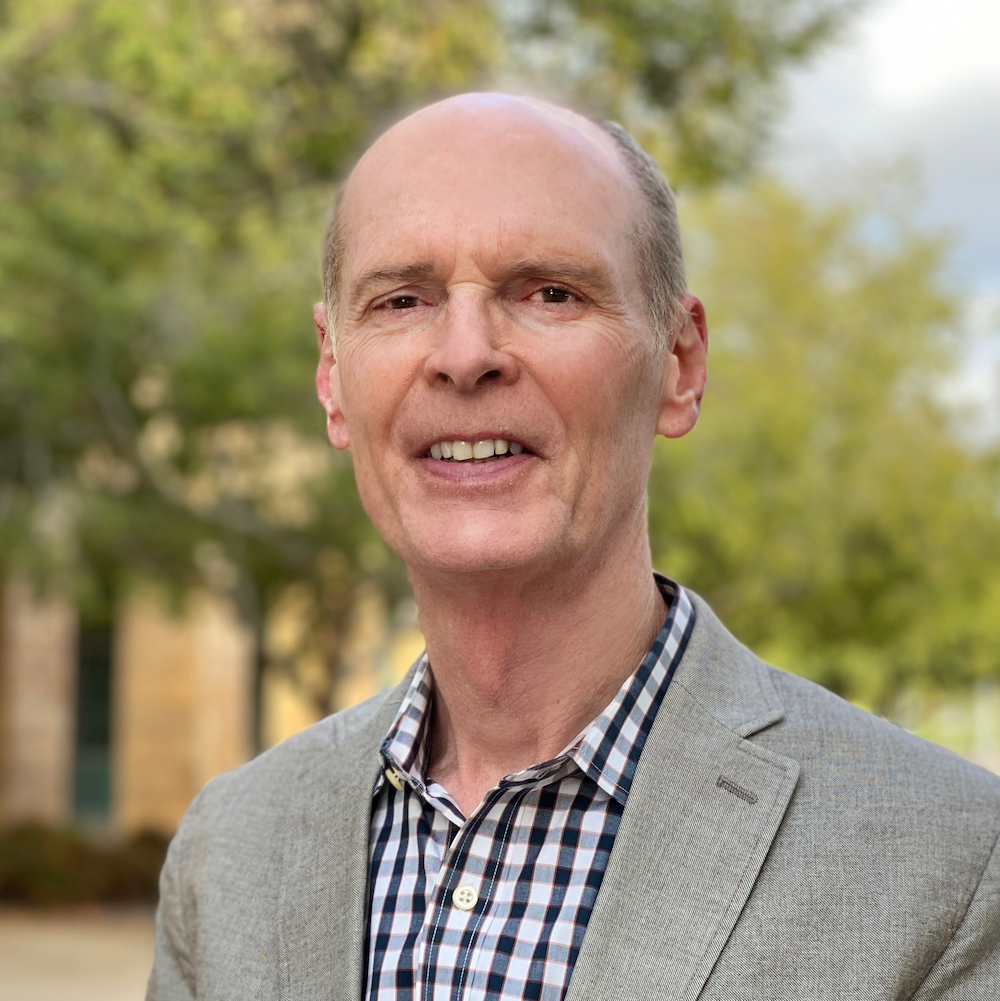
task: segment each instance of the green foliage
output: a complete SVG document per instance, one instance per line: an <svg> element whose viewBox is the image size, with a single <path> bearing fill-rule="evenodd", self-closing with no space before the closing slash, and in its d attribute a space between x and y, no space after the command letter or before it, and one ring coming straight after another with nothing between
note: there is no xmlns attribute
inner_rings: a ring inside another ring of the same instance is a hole
<svg viewBox="0 0 1000 1001"><path fill-rule="evenodd" d="M360 581L375 579L392 599L406 589L401 565L387 555L360 508L349 463L326 445L311 387L315 350L308 309L319 293L318 246L332 184L373 131L413 103L493 81L528 85L624 120L688 189L747 173L776 110L781 73L831 35L857 5L853 0L522 0L516 3L464 0L6 0L0 17L0 568L16 565L62 581L97 615L133 576L152 577L181 589L202 581L230 591L256 626L290 583L309 589L316 624L336 663L336 634ZM1000 556L995 465L961 447L933 389L954 352L952 302L937 286L938 248L891 222L892 239L878 244L862 235L870 204L816 212L773 184L693 196L685 216L692 284L707 301L713 334L710 389L701 426L690 440L659 445L651 488L651 523L657 562L705 594L742 638L773 659L881 708L914 677L936 685L1000 672Z"/></svg>
<svg viewBox="0 0 1000 1001"><path fill-rule="evenodd" d="M438 3L421 11L407 3L243 3L172 0L151 4L53 1L9 4L0 53L0 204L0 558L72 579L86 600L106 601L128 573L158 576L183 587L209 576L228 577L247 617L255 621L282 583L306 577L317 585L325 612L342 608L359 572L353 553L368 537L348 466L322 445L322 421L309 386L316 353L309 306L317 295L317 253L332 173L340 169L379 114L437 88L469 85L492 51L485 10L473 3Z"/></svg>
<svg viewBox="0 0 1000 1001"><path fill-rule="evenodd" d="M585 106L622 120L665 167L674 185L705 184L745 173L756 161L775 116L782 108L780 84L782 71L831 37L861 5L860 0L627 0L575 0L558 4L546 0L526 0L503 6L509 33L522 41L510 53L519 72L544 90L554 89L564 97L577 96Z"/></svg>
<svg viewBox="0 0 1000 1001"><path fill-rule="evenodd" d="M717 193L688 204L689 283L707 302L711 335L709 387L699 425L688 440L659 443L651 487L651 528L658 563L702 593L743 640L773 661L884 711L905 683L957 684L1000 671L1000 526L996 461L959 445L954 422L935 394L960 346L954 335L954 301L939 288L939 248L892 217L882 219L880 241L864 235L873 228L874 205L862 203L825 210L811 208L775 184L761 181L740 191Z"/></svg>
<svg viewBox="0 0 1000 1001"><path fill-rule="evenodd" d="M318 249L331 185L370 134L393 115L420 101L515 74L639 123L683 176L708 180L745 167L763 132L759 106L783 66L803 57L853 6L844 0L775 0L751 6L731 0L695 4L682 0L538 0L518 5L469 0L7 0L0 8L0 569L16 565L72 588L91 615L105 615L133 575L166 581L179 590L203 580L232 592L247 619L260 628L267 610L292 581L312 589L316 632L335 636L359 580L375 578L392 598L407 586L399 561L372 556L381 544L360 509L349 464L327 447L311 387L315 353L309 306L319 294ZM576 59L574 73L563 73L566 54Z"/></svg>
<svg viewBox="0 0 1000 1001"><path fill-rule="evenodd" d="M0 831L0 902L33 905L59 905L88 903L155 904L158 896L158 877L164 861L169 838L146 831L119 843L104 845L88 839L79 832L30 823Z"/></svg>

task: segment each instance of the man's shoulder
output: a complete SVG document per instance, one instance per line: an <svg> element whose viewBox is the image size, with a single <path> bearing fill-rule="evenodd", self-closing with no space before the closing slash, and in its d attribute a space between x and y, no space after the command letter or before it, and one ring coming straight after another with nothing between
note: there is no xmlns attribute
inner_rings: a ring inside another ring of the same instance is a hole
<svg viewBox="0 0 1000 1001"><path fill-rule="evenodd" d="M982 876L1000 836L1000 777L855 705L810 680L765 663L733 637L704 602L695 595L698 623L691 638L690 661L679 668L677 678L701 710L747 741L747 746L779 756L797 772L797 780L771 854L770 869L783 869L790 878L803 884L843 885L845 858L854 859L862 872L907 886L915 907L939 908L949 900L958 914Z"/></svg>
<svg viewBox="0 0 1000 1001"><path fill-rule="evenodd" d="M811 775L840 776L851 786L860 783L905 794L914 807L923 799L939 805L957 800L968 806L971 802L991 803L1000 811L1000 777L940 746L921 738L883 718L863 710L820 685L760 661L784 709L784 715L772 730L759 735L762 743L780 744L785 754L800 761Z"/></svg>
<svg viewBox="0 0 1000 1001"><path fill-rule="evenodd" d="M336 797L338 787L356 779L360 758L369 763L374 778L379 737L376 732L393 693L387 690L353 707L335 713L258 755L243 765L212 780L195 799L187 819L188 823L208 824L211 828L231 822L244 826L265 822L284 813L296 798L309 798L315 786L321 786L326 794Z"/></svg>
<svg viewBox="0 0 1000 1001"><path fill-rule="evenodd" d="M739 749L770 762L796 779L752 891L710 980L712 997L736 996L746 986L746 969L759 970L759 996L814 997L819 983L837 986L821 996L867 994L878 981L887 997L940 997L942 984L967 983L977 998L996 964L1000 842L1000 777L853 705L812 681L764 663L733 637L700 599L695 598L698 620L686 664L677 669L684 696L675 701L706 728L705 717L740 738Z"/></svg>
<svg viewBox="0 0 1000 1001"><path fill-rule="evenodd" d="M774 866L805 886L813 879L825 887L850 884L853 892L877 909L888 886L896 886L899 899L893 906L918 924L939 913L939 927L951 927L960 920L996 851L1000 832L1000 777L939 746L859 708L813 682L766 665L768 675L785 709L781 721L751 738L754 743L798 761L799 779L774 847ZM848 861L858 867L854 876L843 876Z"/></svg>
<svg viewBox="0 0 1000 1001"><path fill-rule="evenodd" d="M158 965L168 972L173 961L199 984L198 997L276 996L274 962L268 958L284 947L276 938L275 916L284 912L283 895L296 865L312 866L315 876L307 886L322 885L323 867L337 851L346 859L354 820L365 817L379 766L378 751L398 701L399 689L327 718L209 783L190 806L170 847L161 878L161 904L158 920ZM167 992L150 996L182 996Z"/></svg>
<svg viewBox="0 0 1000 1001"><path fill-rule="evenodd" d="M757 744L798 761L802 784L824 783L830 796L838 791L832 784L843 781L845 794L865 788L873 797L883 790L887 795L901 795L916 808L924 799L942 804L962 799L1000 810L1000 777L849 702L815 682L762 661L730 633L703 600L693 595L699 621L691 645L692 663L688 671L678 671L678 678L718 722L737 730Z"/></svg>

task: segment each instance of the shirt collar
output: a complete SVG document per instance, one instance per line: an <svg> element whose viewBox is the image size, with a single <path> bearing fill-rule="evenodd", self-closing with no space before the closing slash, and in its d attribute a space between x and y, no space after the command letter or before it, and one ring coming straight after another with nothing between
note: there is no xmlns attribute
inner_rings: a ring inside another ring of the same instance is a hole
<svg viewBox="0 0 1000 1001"><path fill-rule="evenodd" d="M556 758L536 764L504 779L503 784L513 786L539 784L577 767L623 806L630 789L639 757L665 692L682 657L694 623L695 610L683 588L657 573L653 576L668 608L666 619L639 667L623 684L607 708ZM426 653L421 656L409 686L381 748L383 759L421 795L426 795L426 771L434 677ZM373 790L377 794L386 779L381 771Z"/></svg>
<svg viewBox="0 0 1000 1001"><path fill-rule="evenodd" d="M669 609L664 623L639 667L623 684L610 704L584 731L571 754L580 768L606 792L624 805L632 784L637 764L657 712L686 647L695 619L694 607L683 589L665 577L656 574L657 583Z"/></svg>

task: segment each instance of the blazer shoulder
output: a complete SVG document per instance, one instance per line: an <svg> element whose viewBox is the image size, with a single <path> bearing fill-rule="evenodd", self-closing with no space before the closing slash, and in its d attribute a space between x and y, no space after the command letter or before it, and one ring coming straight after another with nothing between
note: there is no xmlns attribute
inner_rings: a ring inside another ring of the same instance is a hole
<svg viewBox="0 0 1000 1001"><path fill-rule="evenodd" d="M907 970L906 998L962 927L980 932L998 917L997 906L969 910L996 858L1000 824L1000 777L851 704L812 682L768 666L766 670L785 711L780 721L751 739L800 762L799 780L763 873L781 875L777 881L765 878L756 892L760 915L789 905L775 896L776 888L795 885L806 901L793 916L804 927L816 927L816 911L823 912L831 940L850 944L841 955L845 968L851 967L854 955L892 959L892 976Z"/></svg>
<svg viewBox="0 0 1000 1001"><path fill-rule="evenodd" d="M735 639L705 604L696 599L698 619L688 652L674 679L694 698L680 702L689 713L706 714L753 747L798 765L795 785L755 883L705 992L713 998L744 996L748 969L753 971L751 994L773 996L980 997L999 954L997 868L1000 857L1000 777L853 705L811 681L766 664Z"/></svg>
<svg viewBox="0 0 1000 1001"><path fill-rule="evenodd" d="M359 755L364 759L370 751L372 761L384 734L377 732L394 695L391 689L348 709L333 714L260 754L243 765L211 780L195 799L186 818L190 823L213 827L231 817L241 824L256 815L268 814L287 805L289 798L312 785L312 780L318 777L336 787L340 779L346 779L355 767L355 760Z"/></svg>
<svg viewBox="0 0 1000 1001"><path fill-rule="evenodd" d="M169 849L162 875L157 937L157 958L152 983L159 985L150 997L183 996L166 990L171 977L197 985L197 997L277 997L275 956L280 952L274 916L280 912L288 874L301 853L315 853L304 865L317 865L331 853L348 850L343 847L344 818L365 818L379 767L379 748L397 706L398 688L351 709L333 715L209 783L191 805Z"/></svg>
<svg viewBox="0 0 1000 1001"><path fill-rule="evenodd" d="M833 793L876 802L883 796L907 807L918 825L922 819L950 817L959 827L965 822L985 826L984 836L1000 832L1000 777L954 753L855 706L816 683L769 665L763 665L785 711L782 719L772 729L758 736L763 744L781 744L783 752L801 761L805 783L819 783Z"/></svg>

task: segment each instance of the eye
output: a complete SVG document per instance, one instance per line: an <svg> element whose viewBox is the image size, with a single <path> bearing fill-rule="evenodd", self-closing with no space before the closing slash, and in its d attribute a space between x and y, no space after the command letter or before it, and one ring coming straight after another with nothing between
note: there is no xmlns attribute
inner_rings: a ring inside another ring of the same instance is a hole
<svg viewBox="0 0 1000 1001"><path fill-rule="evenodd" d="M409 309L413 308L420 304L417 296L409 295L398 295L387 300L385 304L389 308L394 310Z"/></svg>
<svg viewBox="0 0 1000 1001"><path fill-rule="evenodd" d="M558 304L572 301L575 297L567 290L557 286L547 286L537 290L542 302L548 304Z"/></svg>

